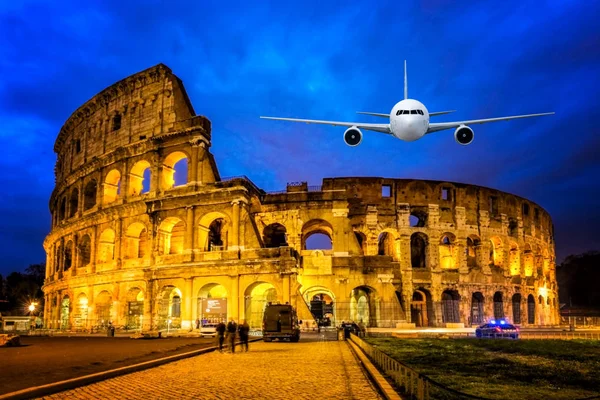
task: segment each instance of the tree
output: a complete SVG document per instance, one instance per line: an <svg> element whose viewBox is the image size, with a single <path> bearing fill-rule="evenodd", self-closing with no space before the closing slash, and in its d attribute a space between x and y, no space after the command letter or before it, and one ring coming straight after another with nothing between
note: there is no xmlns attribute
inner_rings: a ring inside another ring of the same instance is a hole
<svg viewBox="0 0 600 400"><path fill-rule="evenodd" d="M45 263L31 265L26 269L25 273L17 272L10 273L4 280L4 290L0 289L0 300L7 300L7 303L1 303L3 311L11 310L14 315L23 315L28 313L27 306L33 302L37 303L36 308L36 314L43 310L43 294L41 287L43 286L45 274ZM0 288L2 286L0 281Z"/></svg>
<svg viewBox="0 0 600 400"><path fill-rule="evenodd" d="M557 277L559 288L559 296L560 302L569 305L580 307L600 308L600 292L597 285L600 280L600 251L590 251L582 254L568 256L561 264L557 266Z"/></svg>

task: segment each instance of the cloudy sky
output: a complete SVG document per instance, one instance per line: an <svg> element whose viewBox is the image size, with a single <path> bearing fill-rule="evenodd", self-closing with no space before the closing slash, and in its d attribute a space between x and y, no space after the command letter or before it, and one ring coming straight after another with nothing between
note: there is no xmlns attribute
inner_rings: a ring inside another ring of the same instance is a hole
<svg viewBox="0 0 600 400"><path fill-rule="evenodd" d="M325 176L375 176L455 181L488 186L529 198L549 211L555 223L559 262L568 254L600 248L597 229L600 224L600 131L598 127L600 76L600 1L469 1L439 0L379 2L241 2L111 1L19 1L0 1L0 179L0 211L4 217L0 237L0 274L45 260L42 242L50 227L48 200L54 184L53 143L63 123L76 108L110 84L162 61L182 79L197 113L213 121L213 150L222 176L246 175L265 190L280 190L290 181L305 181L317 186ZM343 143L341 128L260 120L259 115L381 122L373 117L357 116L356 111L388 112L403 97L403 59L408 60L409 96L423 101L430 111L459 110L450 116L436 117L436 122L552 111L556 116L475 126L475 141L466 148L455 143L451 130L433 134L410 144L381 134L366 132L361 146L350 148Z"/></svg>

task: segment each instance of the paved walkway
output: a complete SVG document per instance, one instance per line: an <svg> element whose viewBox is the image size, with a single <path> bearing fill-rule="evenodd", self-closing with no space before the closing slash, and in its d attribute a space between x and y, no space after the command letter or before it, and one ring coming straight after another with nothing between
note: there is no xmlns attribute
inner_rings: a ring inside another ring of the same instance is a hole
<svg viewBox="0 0 600 400"><path fill-rule="evenodd" d="M235 354L214 352L111 379L76 389L55 394L43 399L180 399L184 398L207 399L344 399L382 399L365 375L345 342L314 340L307 338L298 343L280 342L265 343L261 342L250 343L250 351L243 353L238 350Z"/></svg>

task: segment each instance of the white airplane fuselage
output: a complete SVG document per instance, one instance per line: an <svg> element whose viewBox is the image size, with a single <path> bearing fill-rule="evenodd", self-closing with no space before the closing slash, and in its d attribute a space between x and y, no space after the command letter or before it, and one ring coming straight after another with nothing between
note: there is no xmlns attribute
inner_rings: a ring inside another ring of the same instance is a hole
<svg viewBox="0 0 600 400"><path fill-rule="evenodd" d="M429 113L426 107L419 101L412 99L406 99L397 103L392 109L390 113L390 130L393 136L401 140L410 142L418 140L426 134L429 126ZM417 113L411 113L412 110L416 111L420 110L423 114Z"/></svg>

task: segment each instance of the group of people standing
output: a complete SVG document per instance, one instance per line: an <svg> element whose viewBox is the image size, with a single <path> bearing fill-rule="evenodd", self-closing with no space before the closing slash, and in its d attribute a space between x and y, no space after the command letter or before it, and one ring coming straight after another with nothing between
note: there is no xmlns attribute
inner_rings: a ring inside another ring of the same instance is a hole
<svg viewBox="0 0 600 400"><path fill-rule="evenodd" d="M238 325L232 317L230 320L226 325L224 322L220 322L216 327L219 351L223 353L225 339L227 339L227 347L231 353L235 353L235 344L236 338L239 334L239 338L241 345L241 351L248 351L248 341L250 328L245 319Z"/></svg>

